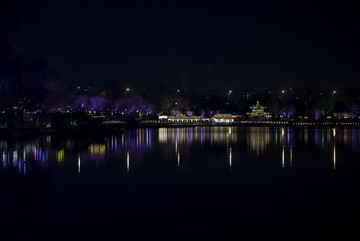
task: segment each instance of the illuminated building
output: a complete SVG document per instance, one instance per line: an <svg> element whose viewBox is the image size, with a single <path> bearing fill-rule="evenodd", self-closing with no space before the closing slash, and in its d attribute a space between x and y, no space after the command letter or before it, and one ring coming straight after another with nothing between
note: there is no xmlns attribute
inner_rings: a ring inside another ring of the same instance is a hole
<svg viewBox="0 0 360 241"><path fill-rule="evenodd" d="M216 114L211 118L211 122L216 123L223 124L227 124L234 123L234 119L238 116L234 116L230 114Z"/></svg>
<svg viewBox="0 0 360 241"><path fill-rule="evenodd" d="M339 112L337 113L333 113L333 115L339 119L344 119L351 118L352 116L352 114L351 113L343 112Z"/></svg>
<svg viewBox="0 0 360 241"><path fill-rule="evenodd" d="M257 101L257 104L253 106L250 107L251 111L252 112L246 114L249 115L249 119L252 120L267 120L271 118L271 115L267 112L265 112L266 107L263 106L259 104L259 101Z"/></svg>
<svg viewBox="0 0 360 241"><path fill-rule="evenodd" d="M181 116L168 116L167 120L171 123L196 123L200 122L205 119L204 118L203 116L185 116L179 115ZM160 115L159 118L160 120Z"/></svg>

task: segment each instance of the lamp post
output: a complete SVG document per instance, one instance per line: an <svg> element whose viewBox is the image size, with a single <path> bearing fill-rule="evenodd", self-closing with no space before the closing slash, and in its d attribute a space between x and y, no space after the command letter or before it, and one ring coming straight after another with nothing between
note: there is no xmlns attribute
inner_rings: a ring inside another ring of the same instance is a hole
<svg viewBox="0 0 360 241"><path fill-rule="evenodd" d="M229 100L229 97L232 92L232 90L229 90L227 95L228 97Z"/></svg>
<svg viewBox="0 0 360 241"><path fill-rule="evenodd" d="M130 88L126 88L125 95L126 98L127 94L130 90Z"/></svg>
<svg viewBox="0 0 360 241"><path fill-rule="evenodd" d="M332 93L332 97L334 97L336 93L336 91L335 89Z"/></svg>

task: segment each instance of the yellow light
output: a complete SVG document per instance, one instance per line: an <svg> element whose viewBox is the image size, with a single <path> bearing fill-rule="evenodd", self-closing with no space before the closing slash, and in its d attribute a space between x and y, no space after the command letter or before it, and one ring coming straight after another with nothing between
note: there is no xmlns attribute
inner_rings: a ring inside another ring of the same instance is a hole
<svg viewBox="0 0 360 241"><path fill-rule="evenodd" d="M285 90L282 90L281 93L284 94L285 92Z"/></svg>
<svg viewBox="0 0 360 241"><path fill-rule="evenodd" d="M103 156L105 153L106 149L105 144L92 144L89 146L89 150L92 157L95 155L98 155Z"/></svg>
<svg viewBox="0 0 360 241"><path fill-rule="evenodd" d="M180 152L178 152L177 157L177 165L179 169L180 166Z"/></svg>
<svg viewBox="0 0 360 241"><path fill-rule="evenodd" d="M127 88L126 91L130 91L130 88Z"/></svg>
<svg viewBox="0 0 360 241"><path fill-rule="evenodd" d="M61 162L64 161L64 149L62 149L58 151L55 151L55 155L57 162Z"/></svg>
<svg viewBox="0 0 360 241"><path fill-rule="evenodd" d="M178 94L180 91L180 89L177 89Z"/></svg>
<svg viewBox="0 0 360 241"><path fill-rule="evenodd" d="M336 90L335 91L334 89L333 94L336 94Z"/></svg>

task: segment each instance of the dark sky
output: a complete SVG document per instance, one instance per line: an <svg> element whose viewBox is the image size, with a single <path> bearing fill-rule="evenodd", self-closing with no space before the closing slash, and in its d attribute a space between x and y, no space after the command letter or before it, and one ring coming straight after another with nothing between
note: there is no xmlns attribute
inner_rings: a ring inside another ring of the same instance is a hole
<svg viewBox="0 0 360 241"><path fill-rule="evenodd" d="M59 0L49 1L13 0L1 2L1 33L16 43L35 58L44 59L67 83L95 84L107 79L122 82L128 85L148 85L154 81L168 82L173 86L181 86L182 71L203 70L209 64L214 65L215 87L252 87L260 89L270 87L327 87L332 88L360 86L359 9L355 2L337 1L217 1L149 1Z"/></svg>

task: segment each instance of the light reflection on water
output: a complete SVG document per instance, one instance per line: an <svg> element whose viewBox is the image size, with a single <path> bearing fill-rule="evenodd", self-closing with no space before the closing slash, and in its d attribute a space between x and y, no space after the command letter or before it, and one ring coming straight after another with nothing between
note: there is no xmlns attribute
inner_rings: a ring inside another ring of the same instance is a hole
<svg viewBox="0 0 360 241"><path fill-rule="evenodd" d="M232 172L244 158L249 158L274 160L273 165L284 168L289 167L294 167L303 160L311 159L315 156L327 161L333 169L337 168L341 159L337 160L337 156L344 156L338 152L345 154L344 158L358 159L359 155L359 143L360 133L357 128L350 129L338 128L313 128L295 129L287 127L222 127L167 128L150 129L152 128L129 130L120 135L112 135L95 139L83 138L68 138L53 136L46 136L35 138L31 140L20 140L16 141L6 140L0 140L1 170L16 169L25 176L33 165L45 169L49 163L73 162L76 172L80 173L89 161L103 162L107 160L122 162L126 172L132 172L150 156L162 156L172 162L179 169L188 167L190 162L196 162L198 158L211 158L206 153L216 154L219 162L223 161L227 168L228 172ZM198 152L202 154L194 154L194 148Z"/></svg>

